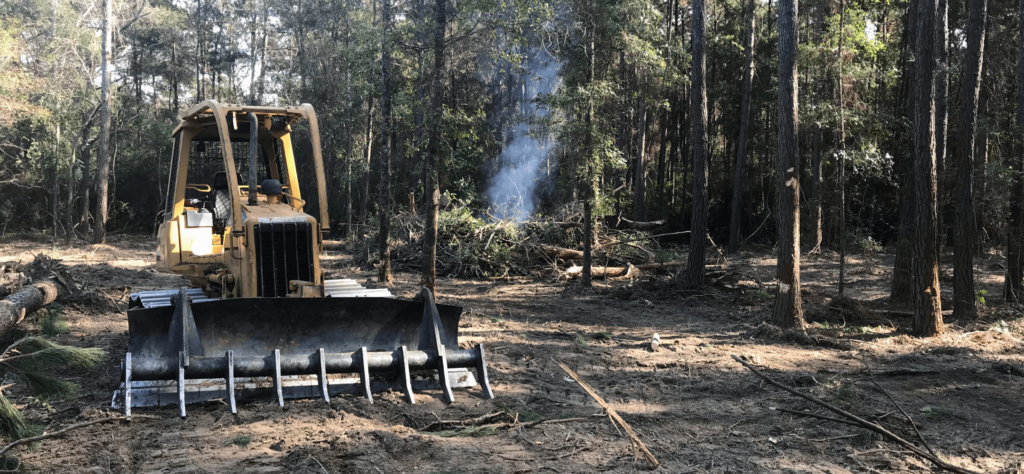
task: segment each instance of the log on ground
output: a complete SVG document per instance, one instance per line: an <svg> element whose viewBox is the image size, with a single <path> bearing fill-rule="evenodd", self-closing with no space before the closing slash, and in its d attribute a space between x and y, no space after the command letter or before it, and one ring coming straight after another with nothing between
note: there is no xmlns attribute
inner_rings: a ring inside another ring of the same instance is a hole
<svg viewBox="0 0 1024 474"><path fill-rule="evenodd" d="M0 335L5 334L15 327L27 316L57 300L62 294L67 293L64 286L49 280L45 280L27 286L0 301Z"/></svg>

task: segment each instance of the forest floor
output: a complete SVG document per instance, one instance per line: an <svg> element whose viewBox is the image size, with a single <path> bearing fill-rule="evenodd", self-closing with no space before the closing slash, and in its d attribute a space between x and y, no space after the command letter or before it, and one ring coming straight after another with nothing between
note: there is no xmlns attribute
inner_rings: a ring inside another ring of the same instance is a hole
<svg viewBox="0 0 1024 474"><path fill-rule="evenodd" d="M405 403L399 393L380 394L372 405L357 396L334 397L330 408L320 400L290 400L282 409L270 400L240 406L235 416L223 402L190 406L187 419L178 418L175 408L137 409L132 422L93 425L41 443L32 449L16 448L25 469L31 472L276 472L339 473L460 472L555 473L645 471L623 431L612 424L592 399L556 365L555 358L568 364L621 414L661 463L663 473L824 473L929 471L929 464L859 428L781 413L775 407L822 413L818 407L764 384L729 356L735 353L760 364L769 376L864 416L880 416L895 433L914 440L913 430L868 375L866 363L879 383L913 417L926 441L949 462L985 473L1024 473L1024 351L1022 314L1001 305L999 257L978 259L979 284L989 293L981 321L952 321L944 336L918 340L895 328L909 326L909 316L886 306L893 255L854 255L848 266L848 295L858 302L828 305L836 293L838 269L835 256L805 258L802 275L804 306L816 344L789 340L759 326L771 313L775 260L765 252L747 252L709 267L709 286L686 293L662 274L597 283L591 291L565 281L440 280L439 302L464 306L459 335L464 344L485 342L495 400L483 400L479 388L457 390L455 404L443 405L439 392L421 392L415 405ZM78 279L106 296L104 303L66 306L63 313L72 330L55 338L64 344L104 347L109 358L93 371L64 374L83 386L77 398L45 405L19 394L16 385L9 395L35 421L47 424L49 430L114 413L109 407L128 340L127 301L129 292L182 286L185 279L155 272L153 239L145 235L115 235L109 245L55 246L23 236L0 239L0 262L32 260L40 252L62 260ZM503 410L518 414L521 420L583 417L587 420L484 431L477 437L443 437L422 430L439 419L464 420ZM373 270L353 268L350 255L331 251L323 258L330 277L370 281ZM417 293L418 274L398 273L393 292L406 299ZM951 269L944 267L943 295L951 295ZM648 345L654 332L661 335L662 349L652 352Z"/></svg>

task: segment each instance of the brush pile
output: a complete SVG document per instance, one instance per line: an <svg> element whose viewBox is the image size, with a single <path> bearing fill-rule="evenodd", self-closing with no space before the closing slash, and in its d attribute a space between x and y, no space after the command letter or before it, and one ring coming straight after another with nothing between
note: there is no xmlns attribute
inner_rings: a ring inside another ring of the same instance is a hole
<svg viewBox="0 0 1024 474"><path fill-rule="evenodd" d="M571 278L579 274L582 262L584 231L581 205L570 205L544 220L522 222L496 219L490 216L478 217L465 205L453 203L439 212L438 226L437 275L442 276L481 278L557 276ZM595 277L631 276L636 268L650 269L678 265L675 253L659 247L653 227L625 230L611 229L597 222L594 231L593 262ZM395 270L420 271L423 254L424 219L405 210L392 218L391 264ZM377 236L374 232L355 246L355 259L358 264L371 267L378 264ZM623 227L637 227L626 223Z"/></svg>

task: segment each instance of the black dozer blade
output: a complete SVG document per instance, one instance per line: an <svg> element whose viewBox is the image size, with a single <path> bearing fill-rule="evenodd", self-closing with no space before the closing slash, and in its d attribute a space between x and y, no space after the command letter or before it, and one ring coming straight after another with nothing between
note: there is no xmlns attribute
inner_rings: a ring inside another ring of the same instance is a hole
<svg viewBox="0 0 1024 474"><path fill-rule="evenodd" d="M114 406L123 405L125 415L131 417L133 387L149 387L153 381L175 382L180 415L185 416L186 380L216 380L235 413L236 378L271 378L277 401L283 405L282 385L289 376L316 376L318 383L311 386L315 396L320 396L329 402L329 374L358 374L360 392L372 401L376 378L387 377L397 381L409 401L413 403L413 385L409 373L435 371L446 404L453 401L449 369L476 369L476 376L486 398L494 398L488 382L483 346L478 345L472 349L458 349L458 328L462 307L435 304L432 293L425 287L413 301L385 298L244 298L210 301L192 304L184 288L173 298L171 306L129 309L129 350L122 365L122 387L114 396ZM134 406L150 406L135 400Z"/></svg>

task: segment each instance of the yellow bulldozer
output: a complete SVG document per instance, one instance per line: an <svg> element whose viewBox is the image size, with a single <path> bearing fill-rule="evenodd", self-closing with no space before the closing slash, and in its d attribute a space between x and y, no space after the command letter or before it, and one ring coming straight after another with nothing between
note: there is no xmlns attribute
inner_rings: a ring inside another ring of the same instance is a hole
<svg viewBox="0 0 1024 474"><path fill-rule="evenodd" d="M388 289L366 289L353 279L326 280L320 258L329 228L326 183L316 116L312 106L275 107L222 104L210 99L187 110L175 130L163 219L158 229L157 269L189 277L190 287L132 293L129 305L129 349L122 364L121 383L111 402L130 416L132 407L176 405L184 418L186 404L214 399L226 399L233 413L237 411L236 400L272 396L283 406L285 398L329 397L343 393L360 393L372 401L374 392L401 389L409 402L414 403L414 390L439 389L445 403L453 402L453 388L480 386L486 399L491 397L483 345L461 350L457 338L460 307L437 304L426 287L412 300L395 299ZM292 145L293 125L306 122L315 172L319 218L306 213Z"/></svg>

